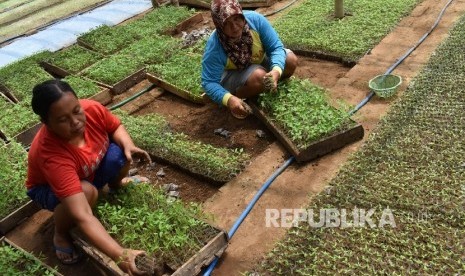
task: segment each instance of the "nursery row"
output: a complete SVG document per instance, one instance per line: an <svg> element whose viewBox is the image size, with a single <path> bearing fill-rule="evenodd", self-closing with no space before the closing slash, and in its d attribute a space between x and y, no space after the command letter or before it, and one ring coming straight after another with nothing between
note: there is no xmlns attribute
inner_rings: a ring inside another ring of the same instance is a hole
<svg viewBox="0 0 465 276"><path fill-rule="evenodd" d="M10 241L2 237L0 240L0 254L2 257L0 260L0 269L3 275L41 275L48 276L57 275L55 276L61 275L54 269L43 264L43 262L31 254L25 251L18 247Z"/></svg>
<svg viewBox="0 0 465 276"><path fill-rule="evenodd" d="M76 45L71 46L54 53L44 52L19 61L0 69L0 91L7 96L0 99L5 114L0 121L0 128L3 134L10 138L27 129L39 121L30 108L31 93L32 89L36 84L53 77L49 72L58 77L64 77L76 91L80 98L88 98L103 90L103 86L116 89L120 93L135 83L130 82L126 85L114 86L139 72L139 76L144 77L143 69L146 65L160 63L164 61L169 62L170 55L176 51L181 57L184 53L179 52L182 44L181 40L159 34L171 30L181 21L192 15L193 11L185 8L167 7L161 7L150 12L141 18L120 26L113 27L103 26L81 36L78 41L83 40L85 45L93 50ZM98 52L100 44L109 47L113 44L117 44L120 51L111 55L106 55L109 51L102 50ZM159 67L163 70L167 68L167 73L155 71L152 74L164 74L169 75L172 70L168 67ZM128 40L120 34L120 29L125 34L133 34L134 39ZM184 74L191 77L191 81L185 83L200 83L196 80L192 81L196 74ZM201 93L199 84L194 97L199 98Z"/></svg>
<svg viewBox="0 0 465 276"><path fill-rule="evenodd" d="M0 160L2 165L0 169L0 178L2 182L0 186L1 195L0 206L0 219L5 217L15 210L29 201L29 199L25 192L25 186L24 186L27 170L27 151L18 143L13 141L7 144L0 144Z"/></svg>
<svg viewBox="0 0 465 276"><path fill-rule="evenodd" d="M308 80L300 80L293 78L285 82L280 82L278 88L278 93L268 93L260 95L258 101L259 105L272 119L280 127L284 130L287 135L296 145L298 149L305 149L313 142L323 139L327 136L335 132L344 130L350 127L354 124L349 118L346 111L337 109L328 104L329 100L324 89L313 84Z"/></svg>
<svg viewBox="0 0 465 276"><path fill-rule="evenodd" d="M122 190L109 195L98 203L96 210L96 215L110 234L124 246L131 248L139 248L145 250L149 256L155 257L158 262L167 264L174 270L178 268L197 252L220 231L203 221L208 218L202 212L199 206L192 204L185 204L178 200L172 201L167 200L165 193L162 189L156 188L150 184L138 184L129 186Z"/></svg>
<svg viewBox="0 0 465 276"><path fill-rule="evenodd" d="M366 143L344 166L325 191L315 197L309 209L314 210L313 222L318 223L323 216L323 223L318 226L306 222L292 228L287 238L276 246L258 270L280 275L324 275L337 273L370 275L374 273L395 274L399 273L437 275L442 274L461 274L465 272L465 211L465 177L463 165L464 146L461 142L465 129L463 114L465 86L463 75L462 51L460 47L465 41L465 17L451 31L450 36L436 51L424 69L407 90L396 102ZM343 212L347 211L347 225L338 224L333 215L333 226L328 226L327 212L320 213L321 210L337 210L337 217L342 223ZM373 210L370 218L375 224L356 225L362 215L361 211ZM388 224L377 224L387 220Z"/></svg>
<svg viewBox="0 0 465 276"><path fill-rule="evenodd" d="M396 0L387 2L382 0L343 1L345 15L344 19L335 19L334 14L334 0L305 0L298 6L278 18L272 23L287 48L326 55L350 63L354 63L373 48L400 20L404 16L408 15L414 7L418 4L419 0Z"/></svg>
<svg viewBox="0 0 465 276"><path fill-rule="evenodd" d="M192 173L216 182L226 182L232 179L243 170L250 158L251 157L240 149L235 149L219 148L193 140L183 133L177 133L170 130L168 123L162 116L154 114L139 116L127 116L122 112L118 112L124 124L133 138L136 144L142 147L155 157L166 161Z"/></svg>

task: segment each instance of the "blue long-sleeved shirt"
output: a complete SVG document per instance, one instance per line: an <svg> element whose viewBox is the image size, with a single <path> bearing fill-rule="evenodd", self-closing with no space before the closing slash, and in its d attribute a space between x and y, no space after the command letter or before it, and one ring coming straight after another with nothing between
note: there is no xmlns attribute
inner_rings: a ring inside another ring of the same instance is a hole
<svg viewBox="0 0 465 276"><path fill-rule="evenodd" d="M283 71L284 70L286 55L283 44L279 38L276 32L266 18L262 15L253 11L244 11L243 13L248 24L253 38L252 57L252 63L259 64L262 62L265 54L271 60L271 68L278 67ZM224 70L235 69L234 65L228 57L220 42L217 32L215 30L211 35L207 42L202 61L202 72L201 74L202 86L206 94L215 102L221 104L224 97L228 92L235 92L233 91L228 91L220 85L220 81Z"/></svg>

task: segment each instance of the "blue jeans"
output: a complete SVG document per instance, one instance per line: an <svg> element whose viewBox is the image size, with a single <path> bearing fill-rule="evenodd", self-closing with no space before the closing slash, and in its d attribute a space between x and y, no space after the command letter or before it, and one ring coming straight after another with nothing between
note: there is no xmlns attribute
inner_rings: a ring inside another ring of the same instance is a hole
<svg viewBox="0 0 465 276"><path fill-rule="evenodd" d="M100 190L105 184L113 182L127 161L122 149L116 143L110 143L109 147L106 154L102 160L99 167L95 172L94 179L91 184ZM53 211L60 202L56 195L54 193L49 185L39 185L27 191L27 195L35 202L39 204L44 209Z"/></svg>

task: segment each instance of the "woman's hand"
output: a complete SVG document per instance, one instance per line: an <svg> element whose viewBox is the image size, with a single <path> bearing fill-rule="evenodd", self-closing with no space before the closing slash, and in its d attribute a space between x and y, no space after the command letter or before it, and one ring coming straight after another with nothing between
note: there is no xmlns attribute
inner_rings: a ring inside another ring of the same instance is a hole
<svg viewBox="0 0 465 276"><path fill-rule="evenodd" d="M244 107L243 102L241 99L233 95L233 96L230 97L227 103L228 108L232 111L231 112L237 115L242 116L246 116L249 114L248 110Z"/></svg>
<svg viewBox="0 0 465 276"><path fill-rule="evenodd" d="M124 153L129 163L132 164L133 162L133 156L139 157L143 158L150 163L152 162L150 156L146 151L139 148L134 145L129 145L124 148Z"/></svg>
<svg viewBox="0 0 465 276"><path fill-rule="evenodd" d="M268 85L271 86L266 90L269 90L271 92L275 92L277 91L277 87L278 81L280 77L280 73L276 70L271 70L270 72L266 73L264 77L264 83L266 88L267 86L267 82L266 84L268 78L272 80L272 83Z"/></svg>
<svg viewBox="0 0 465 276"><path fill-rule="evenodd" d="M133 162L133 155L142 157L148 161L150 163L151 163L151 159L148 153L145 151L135 146L130 136L123 125L120 125L115 131L112 136L113 140L122 148L126 158L129 163L132 164Z"/></svg>
<svg viewBox="0 0 465 276"><path fill-rule="evenodd" d="M122 255L116 261L117 264L120 269L131 276L134 275L148 275L148 273L140 270L137 267L135 261L136 256L140 254L145 254L145 252L140 250L124 249Z"/></svg>

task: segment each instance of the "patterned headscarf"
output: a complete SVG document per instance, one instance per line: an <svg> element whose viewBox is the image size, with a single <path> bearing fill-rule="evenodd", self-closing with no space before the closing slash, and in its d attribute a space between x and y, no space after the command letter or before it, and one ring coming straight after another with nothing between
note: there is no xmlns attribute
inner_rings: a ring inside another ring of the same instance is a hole
<svg viewBox="0 0 465 276"><path fill-rule="evenodd" d="M243 16L242 8L237 0L213 0L211 7L211 14L220 42L222 45L228 56L238 69L242 69L246 67L250 64L252 52L252 45L253 41L248 24L246 21L242 31L242 35L240 39L236 41L230 40L224 33L223 29L225 21L231 16L239 14Z"/></svg>

